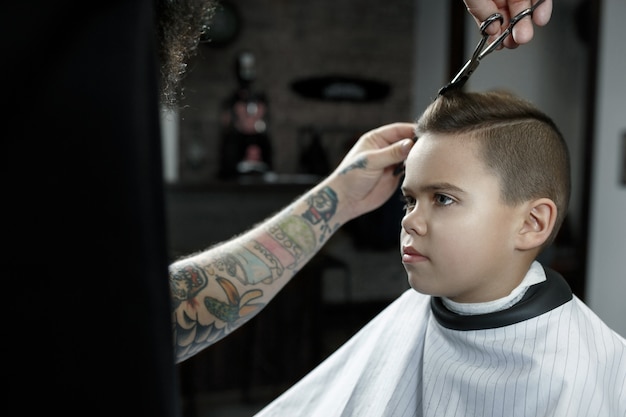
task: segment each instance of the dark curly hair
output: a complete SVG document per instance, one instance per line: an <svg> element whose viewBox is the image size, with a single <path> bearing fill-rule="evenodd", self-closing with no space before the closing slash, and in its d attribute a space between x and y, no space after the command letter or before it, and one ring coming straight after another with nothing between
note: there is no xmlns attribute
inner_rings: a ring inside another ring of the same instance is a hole
<svg viewBox="0 0 626 417"><path fill-rule="evenodd" d="M218 4L218 0L155 0L155 6L158 41L158 46L160 70L160 100L163 105L170 107L176 104L182 96L181 81L186 72L188 59L196 53L201 36L205 32Z"/></svg>

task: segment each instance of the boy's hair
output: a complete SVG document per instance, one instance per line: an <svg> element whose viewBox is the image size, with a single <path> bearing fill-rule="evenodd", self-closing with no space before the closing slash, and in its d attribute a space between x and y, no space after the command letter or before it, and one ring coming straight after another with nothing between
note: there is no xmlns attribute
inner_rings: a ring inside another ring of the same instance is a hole
<svg viewBox="0 0 626 417"><path fill-rule="evenodd" d="M510 93L501 91L494 91L481 93L471 92L451 91L437 98L426 110L417 122L416 133L418 137L426 133L449 134L467 134L480 142L480 155L488 168L492 170L501 181L501 199L505 204L514 205L538 198L550 198L557 206L557 216L554 229L542 248L552 243L565 218L570 198L570 165L568 148L563 136L551 118L536 108L533 104Z"/></svg>

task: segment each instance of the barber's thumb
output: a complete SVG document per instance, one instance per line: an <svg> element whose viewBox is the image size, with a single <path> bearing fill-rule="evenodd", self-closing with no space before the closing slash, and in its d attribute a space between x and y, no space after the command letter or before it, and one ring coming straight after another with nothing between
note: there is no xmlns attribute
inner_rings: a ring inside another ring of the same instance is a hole
<svg viewBox="0 0 626 417"><path fill-rule="evenodd" d="M410 139L404 139L375 152L375 156L372 155L373 168L379 169L400 163L406 159L415 142Z"/></svg>
<svg viewBox="0 0 626 417"><path fill-rule="evenodd" d="M405 139L395 144L391 148L393 160L389 163L392 164L398 163L404 161L407 157L415 142L410 139Z"/></svg>
<svg viewBox="0 0 626 417"><path fill-rule="evenodd" d="M399 148L400 146L402 160L405 160L413 146L416 142L415 138L412 139L405 139L399 142Z"/></svg>

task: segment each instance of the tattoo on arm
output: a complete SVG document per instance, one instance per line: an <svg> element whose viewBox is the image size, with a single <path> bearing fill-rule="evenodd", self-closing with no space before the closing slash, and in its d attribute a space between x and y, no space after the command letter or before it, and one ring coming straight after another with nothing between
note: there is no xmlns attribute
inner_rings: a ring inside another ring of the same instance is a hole
<svg viewBox="0 0 626 417"><path fill-rule="evenodd" d="M199 292L208 285L208 277L205 271L196 264L191 263L185 265L180 268L170 272L170 287L172 298L172 308L176 309L182 302L188 302L194 299Z"/></svg>
<svg viewBox="0 0 626 417"><path fill-rule="evenodd" d="M341 174L345 174L350 171L356 169L363 169L367 167L367 160L365 157L361 157L341 171Z"/></svg>
<svg viewBox="0 0 626 417"><path fill-rule="evenodd" d="M328 186L306 199L308 207L301 215L287 215L254 239L225 254L205 265L192 262L183 263L170 271L170 283L172 298L174 335L177 361L182 361L220 339L256 315L266 305L258 301L264 294L260 284L270 285L289 271L293 276L339 226L331 226L330 222L336 213L338 202L337 194ZM253 288L240 294L236 282ZM205 295L200 294L210 286L217 286Z"/></svg>
<svg viewBox="0 0 626 417"><path fill-rule="evenodd" d="M209 266L208 271L195 263L190 263L170 273L170 281L173 303L173 319L175 347L177 361L181 361L193 355L200 350L222 338L228 333L241 325L263 308L264 304L253 302L263 296L263 291L257 288L252 289L240 294L235 285L227 278L219 275L218 270L223 269L226 257L217 261L215 267ZM199 321L199 314L200 302L197 298L199 292L209 285L218 285L225 296L225 302L213 296L207 296L201 301L202 305L211 316L215 318L205 325Z"/></svg>
<svg viewBox="0 0 626 417"><path fill-rule="evenodd" d="M302 215L310 224L315 225L319 224L321 221L321 228L322 232L320 236L320 243L324 242L328 234L330 234L336 230L336 228L331 228L329 222L335 214L337 209L338 201L336 193L330 187L325 187L318 193L308 199L309 205L309 209Z"/></svg>

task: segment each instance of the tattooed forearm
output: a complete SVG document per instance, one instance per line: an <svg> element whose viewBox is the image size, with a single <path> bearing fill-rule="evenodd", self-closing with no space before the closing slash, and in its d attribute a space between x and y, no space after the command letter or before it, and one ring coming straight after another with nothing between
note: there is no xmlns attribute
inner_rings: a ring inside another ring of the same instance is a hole
<svg viewBox="0 0 626 417"><path fill-rule="evenodd" d="M171 268L170 275L173 303L173 324L177 362L183 360L222 338L257 314L303 265L315 255L325 241L339 226L331 224L337 211L338 197L330 187L325 187L298 201L294 206L280 213L252 231L228 242L175 263Z"/></svg>
<svg viewBox="0 0 626 417"><path fill-rule="evenodd" d="M183 312L181 320L175 320L174 326L175 353L177 362L183 361L203 349L224 337L229 333L243 324L259 312L266 304L253 302L253 301L263 296L263 291L256 289L247 291L240 295L235 286L228 280L218 277L217 282L226 294L226 301L222 301L212 297L204 297L204 306L217 320L204 324L193 318Z"/></svg>
<svg viewBox="0 0 626 417"><path fill-rule="evenodd" d="M174 311L173 316L175 350L177 361L181 361L207 346L222 338L231 331L243 324L263 308L265 304L254 301L264 296L263 290L256 288L241 293L232 281L219 274L225 271L232 273L241 268L233 268L233 257L221 257L213 266L203 268L193 261L171 270L170 275ZM215 288L206 296L201 296L201 290Z"/></svg>

